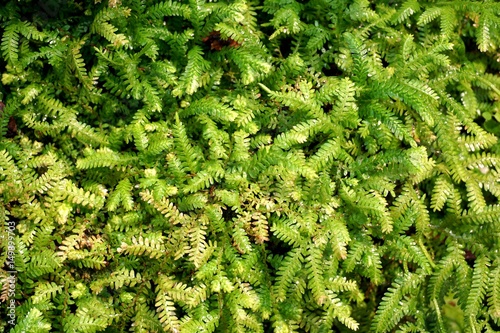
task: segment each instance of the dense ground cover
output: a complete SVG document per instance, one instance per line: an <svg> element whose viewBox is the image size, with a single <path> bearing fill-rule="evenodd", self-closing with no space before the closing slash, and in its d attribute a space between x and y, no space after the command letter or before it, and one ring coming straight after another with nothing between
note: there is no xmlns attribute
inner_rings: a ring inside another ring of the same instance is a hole
<svg viewBox="0 0 500 333"><path fill-rule="evenodd" d="M217 1L187 0L160 2L148 0L75 1L71 0L15 1L0 7L1 44L0 163L1 225L0 276L0 332L351 332L494 332L500 330L500 204L500 78L500 4L494 1L372 1L315 0Z"/></svg>

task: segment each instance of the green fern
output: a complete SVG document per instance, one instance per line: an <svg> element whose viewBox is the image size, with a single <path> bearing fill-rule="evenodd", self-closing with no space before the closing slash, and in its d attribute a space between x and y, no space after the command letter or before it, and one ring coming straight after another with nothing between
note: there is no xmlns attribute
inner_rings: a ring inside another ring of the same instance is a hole
<svg viewBox="0 0 500 333"><path fill-rule="evenodd" d="M16 323L0 322L0 331L137 332L393 332L495 331L500 314L498 297L499 145L500 130L498 60L500 6L494 1L393 1L267 0L262 2L185 0L181 1L54 1L58 10L22 0L6 2L0 9L2 85L0 89L0 215L1 259L7 263L0 271L0 313L8 315L10 301L16 302ZM9 270L17 271L15 296L9 295Z"/></svg>

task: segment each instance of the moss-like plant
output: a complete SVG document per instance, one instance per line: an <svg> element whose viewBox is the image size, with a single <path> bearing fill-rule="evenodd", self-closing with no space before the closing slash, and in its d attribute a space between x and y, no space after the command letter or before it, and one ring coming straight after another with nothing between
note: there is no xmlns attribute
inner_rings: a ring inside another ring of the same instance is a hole
<svg viewBox="0 0 500 333"><path fill-rule="evenodd" d="M500 143L500 52L500 3L494 1L290 0L178 1L126 0L92 1L58 0L44 1L10 0L0 7L1 50L0 157L0 263L0 332L277 332L491 332L500 331Z"/></svg>

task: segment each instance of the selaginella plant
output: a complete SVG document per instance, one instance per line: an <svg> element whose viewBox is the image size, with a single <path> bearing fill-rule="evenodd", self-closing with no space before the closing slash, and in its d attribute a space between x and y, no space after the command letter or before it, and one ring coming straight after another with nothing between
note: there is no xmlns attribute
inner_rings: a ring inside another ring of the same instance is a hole
<svg viewBox="0 0 500 333"><path fill-rule="evenodd" d="M59 0L10 0L0 7L2 84L0 162L1 224L0 277L0 332L291 332L491 332L500 331L500 143L500 62L500 4L494 1L286 0L245 1Z"/></svg>

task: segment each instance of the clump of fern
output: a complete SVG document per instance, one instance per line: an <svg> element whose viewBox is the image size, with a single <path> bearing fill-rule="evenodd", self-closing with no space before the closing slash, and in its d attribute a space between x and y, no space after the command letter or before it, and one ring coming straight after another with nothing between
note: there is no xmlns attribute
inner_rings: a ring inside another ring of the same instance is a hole
<svg viewBox="0 0 500 333"><path fill-rule="evenodd" d="M498 254L500 131L498 60L500 3L472 1L281 1L98 1L83 3L67 0L54 0L43 4L27 1L10 1L0 9L1 42L0 181L2 227L0 283L0 311L7 316L13 303L16 317L0 324L1 331L142 332L403 332L494 331L499 329L500 303Z"/></svg>

